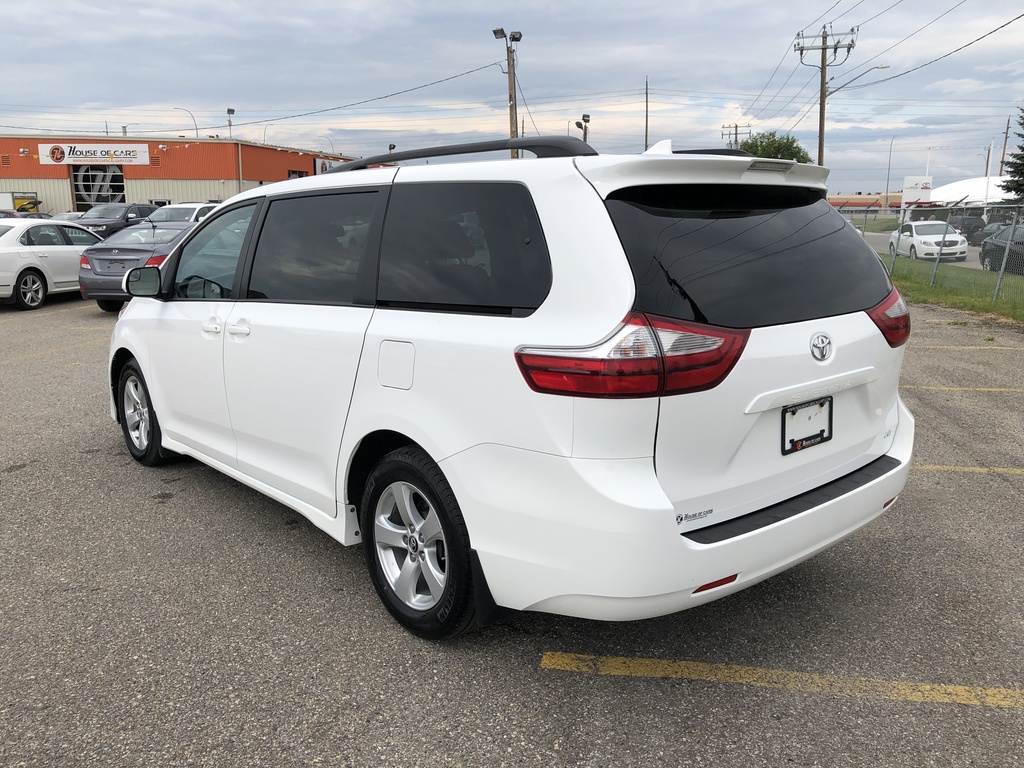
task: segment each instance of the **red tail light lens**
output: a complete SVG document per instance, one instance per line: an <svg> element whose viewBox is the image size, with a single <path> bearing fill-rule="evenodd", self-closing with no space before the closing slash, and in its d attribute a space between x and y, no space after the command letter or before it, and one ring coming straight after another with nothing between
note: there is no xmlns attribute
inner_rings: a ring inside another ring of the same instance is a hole
<svg viewBox="0 0 1024 768"><path fill-rule="evenodd" d="M147 261L144 266L150 267L151 266L159 267L163 264L167 257L167 254L161 255L155 255L150 257Z"/></svg>
<svg viewBox="0 0 1024 768"><path fill-rule="evenodd" d="M92 269L91 265L88 260L88 258L84 255L80 255L80 267L83 269L90 270Z"/></svg>
<svg viewBox="0 0 1024 768"><path fill-rule="evenodd" d="M909 338L911 327L909 310L905 301L895 287L883 301L867 312L880 330L890 346L895 348L905 343Z"/></svg>
<svg viewBox="0 0 1024 768"><path fill-rule="evenodd" d="M527 384L536 391L550 394L607 398L650 397L700 391L713 388L723 381L738 360L750 331L727 329L684 322L632 312L617 332L604 342L591 347L567 349L520 349L515 356Z"/></svg>

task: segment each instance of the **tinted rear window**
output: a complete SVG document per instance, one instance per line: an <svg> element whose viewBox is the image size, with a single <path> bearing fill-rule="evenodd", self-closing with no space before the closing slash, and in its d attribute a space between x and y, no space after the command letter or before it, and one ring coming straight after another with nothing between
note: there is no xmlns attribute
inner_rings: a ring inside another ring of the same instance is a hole
<svg viewBox="0 0 1024 768"><path fill-rule="evenodd" d="M381 247L378 301L385 306L490 314L527 315L540 306L551 286L551 267L545 240L531 196L524 186L514 183L459 183L395 184L389 203Z"/></svg>
<svg viewBox="0 0 1024 768"><path fill-rule="evenodd" d="M889 279L877 255L820 194L812 190L778 187L726 185L668 185L626 188L613 193L606 203L631 265L637 286L636 310L733 328L750 328L794 322L868 309L884 299L890 290Z"/></svg>

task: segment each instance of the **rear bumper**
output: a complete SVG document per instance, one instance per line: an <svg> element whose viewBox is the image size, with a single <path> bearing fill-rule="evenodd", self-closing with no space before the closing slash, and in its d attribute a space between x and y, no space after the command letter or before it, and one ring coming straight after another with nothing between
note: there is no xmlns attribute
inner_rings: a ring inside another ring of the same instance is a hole
<svg viewBox="0 0 1024 768"><path fill-rule="evenodd" d="M118 275L104 276L92 274L84 274L85 270L79 274L79 283L83 299L97 299L128 300L132 297L124 291L122 287L124 275Z"/></svg>
<svg viewBox="0 0 1024 768"><path fill-rule="evenodd" d="M651 459L583 460L533 453L496 445L478 446L441 462L459 500L489 588L498 606L605 620L633 620L673 613L731 594L787 569L842 540L877 517L903 489L909 472L915 420L901 402L899 427L881 470L850 484L849 491L828 494L780 519L706 543L694 540L696 532L679 533L675 510L658 483ZM698 587L736 574L734 582L695 594ZM494 466L505 467L502 481L494 482Z"/></svg>

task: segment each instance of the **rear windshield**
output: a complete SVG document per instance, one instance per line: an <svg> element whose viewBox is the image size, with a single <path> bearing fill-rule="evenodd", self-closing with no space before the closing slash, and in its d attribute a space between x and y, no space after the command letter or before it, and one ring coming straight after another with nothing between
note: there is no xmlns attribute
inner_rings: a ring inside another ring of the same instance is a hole
<svg viewBox="0 0 1024 768"><path fill-rule="evenodd" d="M127 228L106 238L105 244L161 244L170 242L183 233L183 229L152 226L144 226Z"/></svg>
<svg viewBox="0 0 1024 768"><path fill-rule="evenodd" d="M733 328L750 328L796 322L868 309L885 299L892 287L878 256L817 191L784 187L723 185L661 185L626 188L615 192L605 201L633 271L637 289L636 310Z"/></svg>

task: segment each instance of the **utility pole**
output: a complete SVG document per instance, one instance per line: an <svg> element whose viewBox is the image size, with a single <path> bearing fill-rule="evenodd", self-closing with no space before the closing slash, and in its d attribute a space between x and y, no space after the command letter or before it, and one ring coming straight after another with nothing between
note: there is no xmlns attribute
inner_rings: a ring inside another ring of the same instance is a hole
<svg viewBox="0 0 1024 768"><path fill-rule="evenodd" d="M502 27L492 30L494 38L506 41L508 86L509 110L510 139L517 138L518 134L515 64L515 51L512 44L522 40L522 32L514 31L507 35ZM518 158L518 151L514 149L510 153L512 158Z"/></svg>
<svg viewBox="0 0 1024 768"><path fill-rule="evenodd" d="M1000 177L1004 175L1004 169L1008 138L1010 131L1010 125L1011 117L1008 117L1006 129L1004 136L1004 141L1001 159L1000 161L999 174Z"/></svg>
<svg viewBox="0 0 1024 768"><path fill-rule="evenodd" d="M647 142L647 131L650 126L650 83L646 77L643 80L643 151L646 153L650 145Z"/></svg>
<svg viewBox="0 0 1024 768"><path fill-rule="evenodd" d="M821 31L820 44L810 44L806 42L802 32L797 32L794 50L800 54L801 63L804 63L804 54L808 51L820 51L819 133L818 138L818 165L824 165L824 160L825 105L828 94L827 87L827 69L830 63L835 65L838 58L838 53L841 49L845 51L846 56L841 63L845 63L856 43L858 28L854 27L847 33L831 34L826 24Z"/></svg>
<svg viewBox="0 0 1024 768"><path fill-rule="evenodd" d="M734 124L732 126L728 125L721 126L723 131L721 135L723 139L729 139L728 144L729 149L740 149L740 130L741 126ZM751 135L749 130L750 126L749 124L743 127L745 132L745 138Z"/></svg>

